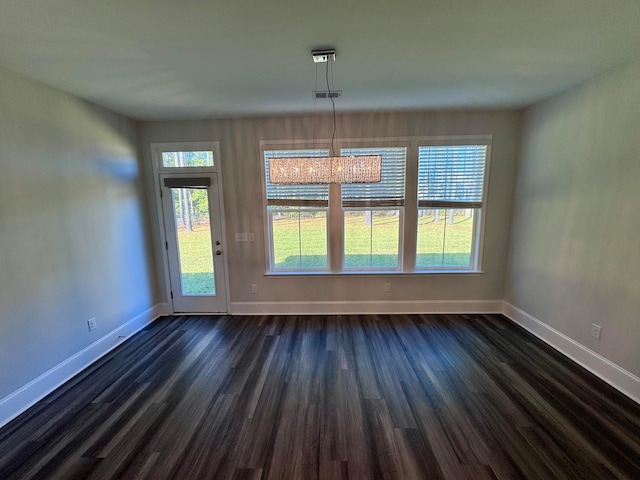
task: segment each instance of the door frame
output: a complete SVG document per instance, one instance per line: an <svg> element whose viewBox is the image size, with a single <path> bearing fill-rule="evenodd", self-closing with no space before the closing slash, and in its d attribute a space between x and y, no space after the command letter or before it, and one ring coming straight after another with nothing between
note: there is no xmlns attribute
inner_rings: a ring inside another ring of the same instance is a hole
<svg viewBox="0 0 640 480"><path fill-rule="evenodd" d="M226 227L224 202L223 179L220 158L220 141L208 141L206 142L150 142L154 191L154 199L156 210L158 232L160 241L157 247L161 250L162 268L161 277L164 283L165 302L171 314L176 313L171 296L171 284L166 232L161 194L162 189L161 180L161 174L190 174L195 175L217 173L218 186L218 196L217 201L219 208L223 246L223 254L224 274L220 280L224 282L225 300L227 312L208 312L217 315L228 313L230 304L229 273L227 252L229 243ZM214 157L214 167L207 167L164 168L161 164L162 153L172 151L213 151Z"/></svg>

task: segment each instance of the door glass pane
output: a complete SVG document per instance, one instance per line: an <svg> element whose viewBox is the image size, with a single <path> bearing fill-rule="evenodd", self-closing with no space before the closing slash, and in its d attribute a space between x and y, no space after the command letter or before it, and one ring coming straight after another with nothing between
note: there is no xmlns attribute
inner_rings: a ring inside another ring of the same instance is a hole
<svg viewBox="0 0 640 480"><path fill-rule="evenodd" d="M209 167L214 166L214 159L212 151L188 151L182 152L162 152L162 166L165 168L201 167Z"/></svg>
<svg viewBox="0 0 640 480"><path fill-rule="evenodd" d="M216 295L211 236L208 197L207 189L185 188L172 188L172 194L175 220L182 293L183 296L204 295Z"/></svg>

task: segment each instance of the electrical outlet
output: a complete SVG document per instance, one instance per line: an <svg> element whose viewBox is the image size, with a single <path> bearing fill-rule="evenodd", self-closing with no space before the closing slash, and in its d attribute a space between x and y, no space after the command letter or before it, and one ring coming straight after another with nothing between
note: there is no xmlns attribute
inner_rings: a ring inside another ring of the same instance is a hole
<svg viewBox="0 0 640 480"><path fill-rule="evenodd" d="M384 283L384 292L390 292L391 290L391 284L389 283Z"/></svg>
<svg viewBox="0 0 640 480"><path fill-rule="evenodd" d="M602 327L599 325L592 323L591 332L592 337L593 337L598 340L600 340L601 335L601 331Z"/></svg>
<svg viewBox="0 0 640 480"><path fill-rule="evenodd" d="M257 294L258 292L258 285L256 284L252 284L251 287L251 293L253 294Z"/></svg>
<svg viewBox="0 0 640 480"><path fill-rule="evenodd" d="M89 331L93 331L97 326L96 318L94 316L87 321Z"/></svg>

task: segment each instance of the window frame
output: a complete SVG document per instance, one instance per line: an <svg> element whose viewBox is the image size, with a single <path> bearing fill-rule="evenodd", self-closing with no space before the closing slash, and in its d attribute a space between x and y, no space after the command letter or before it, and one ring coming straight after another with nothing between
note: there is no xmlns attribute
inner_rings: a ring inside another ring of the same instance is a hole
<svg viewBox="0 0 640 480"><path fill-rule="evenodd" d="M331 188L329 188L329 196L326 207L315 205L304 206L300 205L290 205L300 209L310 208L311 209L326 210L327 260L327 268L317 269L274 269L275 260L274 249L271 205L269 205L267 195L265 151L306 150L326 150L331 151L331 142L326 140L316 141L303 140L293 141L278 141L262 140L260 144L261 179L264 221L264 230L266 234L265 250L266 260L266 275L325 275L331 272L331 242L329 217L330 211ZM289 205L272 205L278 207Z"/></svg>
<svg viewBox="0 0 640 480"><path fill-rule="evenodd" d="M443 147L466 146L486 146L484 165L482 195L480 206L475 205L470 207L475 210L473 219L474 223L472 232L470 265L466 267L445 266L437 267L418 267L416 257L413 267L415 273L482 273L482 264L484 245L484 236L489 180L492 136L486 136L450 137L449 138L427 139L418 142L416 146L416 163L418 169L419 159L419 152L421 147ZM416 215L420 209L465 209L461 206L446 206L446 201L441 202L442 206L420 206L417 196L419 178L416 171ZM418 238L418 222L415 223L416 247ZM417 258L417 247L414 254Z"/></svg>
<svg viewBox="0 0 640 480"><path fill-rule="evenodd" d="M152 155L155 160L154 165L154 171L158 173L169 173L174 174L187 173L194 174L212 172L220 172L220 142L215 141L211 142L172 142L152 143L151 146ZM163 164L162 153L179 152L181 151L211 151L213 154L213 165L209 166L166 167Z"/></svg>
<svg viewBox="0 0 640 480"><path fill-rule="evenodd" d="M264 230L266 234L265 251L265 276L333 275L342 276L347 275L476 275L484 273L482 267L490 170L492 135L488 134L474 135L422 136L403 136L368 138L355 138L335 139L334 150L337 155L342 149L355 148L379 148L406 147L405 190L404 206L388 206L400 210L399 245L398 253L399 257L398 268L369 269L361 268L346 268L344 256L344 211L353 209L374 210L380 208L375 206L342 207L341 185L330 185L327 212L327 245L328 269L318 270L314 269L274 270L273 266L271 218L268 208L266 192L264 151L275 150L331 149L331 139L309 140L263 140L259 142L264 223ZM418 224L418 203L418 178L419 146L487 145L486 153L482 195L482 204L476 212L472 242L472 254L473 260L470 267L458 267L416 268Z"/></svg>
<svg viewBox="0 0 640 480"><path fill-rule="evenodd" d="M403 188L404 195L402 200L342 200L342 188L340 188L340 202L342 246L341 251L341 273L366 273L377 272L402 273L404 269L404 246L405 214L407 198L407 172L410 159L410 142L402 139L392 138L390 139L348 139L340 142L337 151L340 155L345 150L372 149L390 149L399 148L405 150ZM345 235L345 212L357 210L399 210L398 241L398 264L394 267L347 267L346 262ZM371 151L366 154L373 154Z"/></svg>

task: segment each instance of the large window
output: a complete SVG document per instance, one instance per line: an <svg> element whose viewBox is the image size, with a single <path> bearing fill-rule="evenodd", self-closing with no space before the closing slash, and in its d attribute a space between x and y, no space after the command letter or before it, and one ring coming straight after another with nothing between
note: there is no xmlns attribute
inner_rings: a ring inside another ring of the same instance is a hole
<svg viewBox="0 0 640 480"><path fill-rule="evenodd" d="M317 157L328 156L328 150L316 149L307 150L270 150L264 152L267 208L269 227L271 271L289 271L324 270L328 269L327 242L327 218L329 191L329 185L288 185L274 184L270 182L268 164L269 158L308 157Z"/></svg>
<svg viewBox="0 0 640 480"><path fill-rule="evenodd" d="M416 269L477 269L477 249L478 219L481 215L483 204L484 177L487 149L487 145L449 145L447 146L420 146L418 157L418 211L416 253Z"/></svg>
<svg viewBox="0 0 640 480"><path fill-rule="evenodd" d="M472 137L448 139L405 138L369 141L352 139L341 141L340 155L382 155L382 182L371 184L294 185L276 185L269 182L269 159L280 157L308 157L329 156L329 149L273 148L263 146L269 246L270 273L366 273L385 272L414 273L475 272L481 269L482 222L485 215L485 188L490 137Z"/></svg>
<svg viewBox="0 0 640 480"><path fill-rule="evenodd" d="M341 188L341 193L343 216L344 248L344 269L371 269L376 270L400 268L400 245L405 191L406 147L394 147L390 148L349 148L340 150L342 156L382 155L382 167L381 182L373 184L344 184Z"/></svg>

